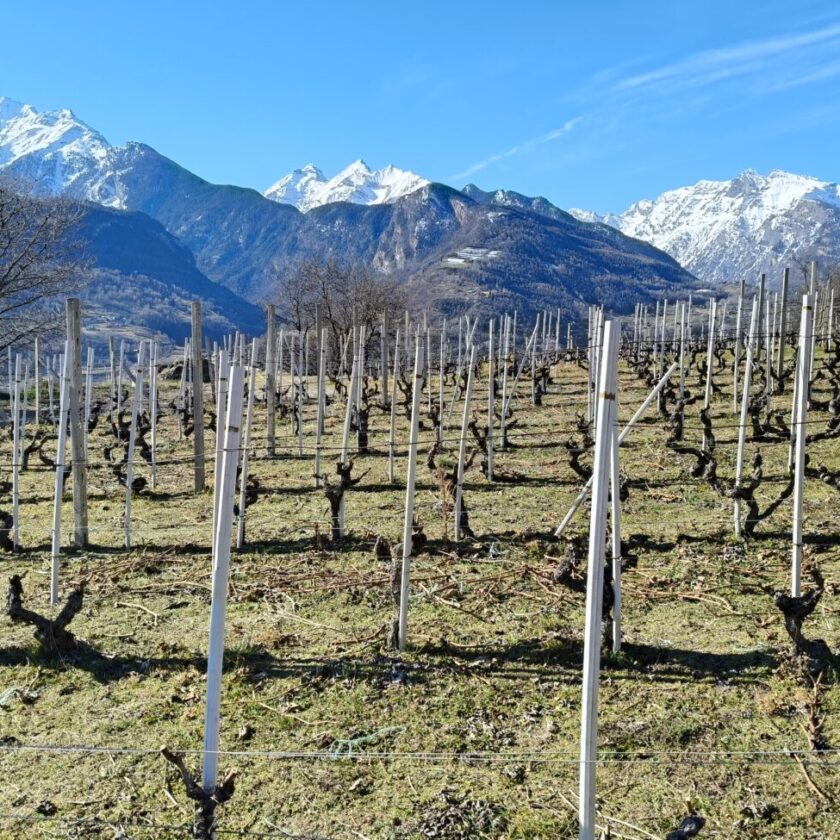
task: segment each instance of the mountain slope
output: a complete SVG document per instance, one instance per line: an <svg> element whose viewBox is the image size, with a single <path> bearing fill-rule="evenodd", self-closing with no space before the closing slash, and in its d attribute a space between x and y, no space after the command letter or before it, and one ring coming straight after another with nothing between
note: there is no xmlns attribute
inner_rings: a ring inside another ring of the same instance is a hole
<svg viewBox="0 0 840 840"><path fill-rule="evenodd" d="M91 304L101 319L112 323L123 323L179 342L190 333L190 302L197 298L202 300L206 336L214 340L237 328L253 335L263 331L264 318L260 308L242 299L225 287L211 281L197 269L192 253L158 223L144 214L123 211L87 204L74 234L82 244L85 255L91 264L91 282L82 292L88 322Z"/></svg>
<svg viewBox="0 0 840 840"><path fill-rule="evenodd" d="M745 276L749 281L765 271L771 283L778 284L782 269L816 259L829 266L840 262L840 185L776 170L765 177L748 169L730 181L701 181L691 186L665 192L656 199L637 202L617 216L598 217L586 211L570 210L572 214L585 221L602 221L631 236L650 242L670 254L699 278L711 284L732 283Z"/></svg>
<svg viewBox="0 0 840 840"><path fill-rule="evenodd" d="M408 194L429 183L426 179L390 165L378 170L371 170L364 161L358 160L328 180L318 168L310 164L283 177L264 192L264 196L274 201L291 205L304 212L325 204L343 201L365 205L387 203Z"/></svg>

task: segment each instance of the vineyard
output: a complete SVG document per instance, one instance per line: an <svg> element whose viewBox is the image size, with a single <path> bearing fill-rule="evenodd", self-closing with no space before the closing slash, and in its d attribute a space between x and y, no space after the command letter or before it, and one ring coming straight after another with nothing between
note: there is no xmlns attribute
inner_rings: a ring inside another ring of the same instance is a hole
<svg viewBox="0 0 840 840"><path fill-rule="evenodd" d="M616 838L828 838L840 836L840 693L836 654L840 647L840 343L827 308L778 314L761 291L754 305L697 307L641 311L620 325L593 311L588 339L545 322L516 327L506 315L493 323L411 323L373 335L348 335L344 347L270 329L251 345L241 337L202 353L202 342L158 358L157 347L124 347L124 365L97 359L75 402L77 429L65 466L55 452L75 403L61 387L86 360L72 344L41 363L36 416L32 348L24 348L3 431L0 570L7 595L0 646L0 837L569 838L580 836L580 773L594 767L595 834ZM581 765L584 657L594 666L597 751ZM213 703L218 709L217 775L201 784ZM802 558L791 571L796 503L802 503ZM196 428L203 436L206 489L196 492ZM84 473L86 520L79 534L78 473ZM613 352L617 361L613 391L601 387ZM207 636L215 632L220 667L216 678ZM592 586L593 557L605 580Z"/></svg>

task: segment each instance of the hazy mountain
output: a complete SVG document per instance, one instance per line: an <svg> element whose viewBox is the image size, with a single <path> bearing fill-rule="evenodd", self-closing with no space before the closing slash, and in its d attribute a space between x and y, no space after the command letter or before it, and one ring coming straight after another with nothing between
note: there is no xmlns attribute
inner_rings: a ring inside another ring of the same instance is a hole
<svg viewBox="0 0 840 840"><path fill-rule="evenodd" d="M739 281L741 277L751 280L764 271L772 283L778 283L784 266L794 267L815 258L825 265L840 264L840 185L777 170L765 176L748 169L730 181L700 181L693 185L666 192L655 199L639 201L620 214L600 217L590 212L573 209L570 213L585 221L602 221L629 235L650 242L671 255L700 279L713 285Z"/></svg>

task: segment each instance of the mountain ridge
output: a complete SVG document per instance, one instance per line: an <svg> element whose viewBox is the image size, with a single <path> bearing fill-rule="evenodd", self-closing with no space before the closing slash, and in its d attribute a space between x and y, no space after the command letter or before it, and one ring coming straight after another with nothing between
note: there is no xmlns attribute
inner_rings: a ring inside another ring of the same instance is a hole
<svg viewBox="0 0 840 840"><path fill-rule="evenodd" d="M778 285L783 269L815 259L828 265L840 264L840 184L776 169L764 175L748 168L731 179L720 181L705 179L691 185L664 192L655 199L644 199L634 203L622 213L602 215L574 208L568 211L583 221L607 224L630 236L648 241L665 251L703 281L716 285L738 282L742 276L750 280L765 272L772 285Z"/></svg>
<svg viewBox="0 0 840 840"><path fill-rule="evenodd" d="M280 281L306 259L335 259L369 266L402 280L423 305L438 304L443 308L480 308L498 296L525 314L550 306L563 308L568 318L583 318L589 303L602 303L617 312L631 311L634 302L692 286L694 278L663 252L604 226L587 226L543 199L530 199L508 190L490 195L475 188L464 193L446 185L427 182L394 198L377 190L405 184L403 171L390 166L375 173L360 160L336 176L347 196L364 200L321 203L303 213L291 204L275 201L250 188L210 183L140 142L114 147L81 123L82 147L52 148L43 132L38 143L4 167L12 175L24 168L43 191L92 199L115 210L143 213L156 221L193 254L198 271L253 304L277 297ZM75 119L69 111L48 117L28 115L41 128L51 121L61 123L68 138ZM298 173L320 183L324 176L312 165Z"/></svg>

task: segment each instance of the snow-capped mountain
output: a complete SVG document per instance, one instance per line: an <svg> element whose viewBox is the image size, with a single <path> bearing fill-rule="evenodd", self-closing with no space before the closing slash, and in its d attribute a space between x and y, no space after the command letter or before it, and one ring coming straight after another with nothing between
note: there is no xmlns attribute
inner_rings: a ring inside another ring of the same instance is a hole
<svg viewBox="0 0 840 840"><path fill-rule="evenodd" d="M283 177L264 192L265 197L280 203L291 204L303 212L322 205L341 201L367 205L389 203L430 183L416 174L389 165L379 170L371 170L363 160L357 160L329 180L311 163Z"/></svg>
<svg viewBox="0 0 840 840"><path fill-rule="evenodd" d="M103 135L80 120L68 109L40 112L31 106L0 96L0 170L25 181L34 193L45 195L64 195L91 200L110 207L123 208L125 203L119 186L119 170L126 165L124 159L131 149L111 146Z"/></svg>
<svg viewBox="0 0 840 840"><path fill-rule="evenodd" d="M80 120L68 109L40 112L31 106L0 96L0 170L26 181L34 192L44 195L66 195L121 209L130 208L123 176L138 160L140 143L129 143L123 147L111 145L103 135ZM367 205L389 203L426 185L430 182L410 172L391 166L372 171L363 160L357 160L329 180L316 166L308 165L280 179L263 194L278 203L293 205L303 212L324 204L341 201Z"/></svg>
<svg viewBox="0 0 840 840"><path fill-rule="evenodd" d="M580 220L609 224L627 235L647 241L668 253L704 282L719 284L738 282L742 276L750 281L764 271L771 283L778 284L783 267L794 268L814 258L829 266L840 262L840 185L809 177L776 170L765 176L748 169L730 181L703 180L693 185L666 192L654 200L640 200L621 214L603 216L576 209L568 211Z"/></svg>

